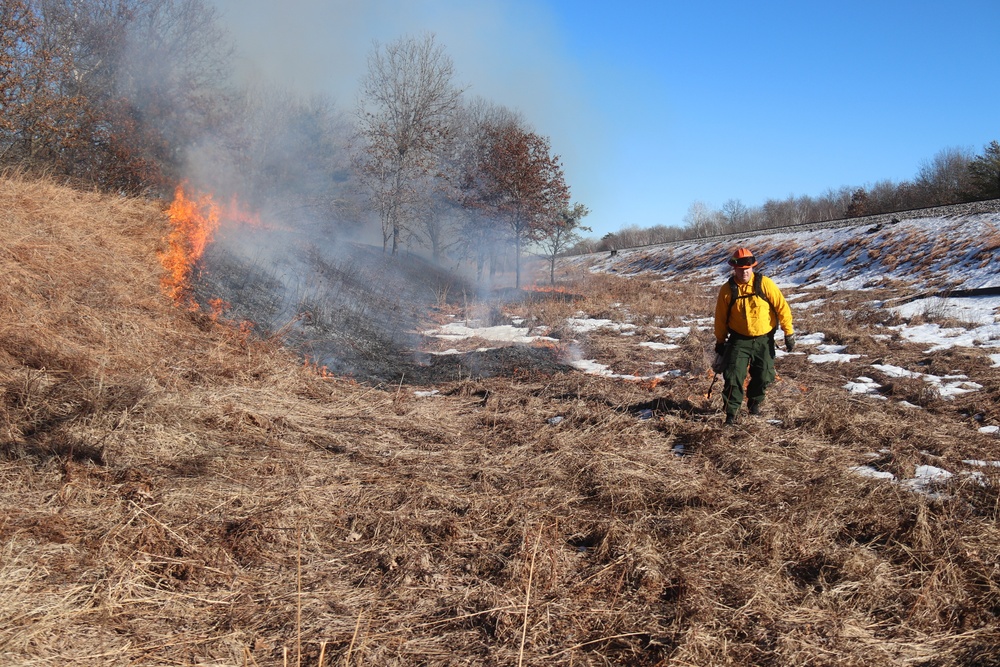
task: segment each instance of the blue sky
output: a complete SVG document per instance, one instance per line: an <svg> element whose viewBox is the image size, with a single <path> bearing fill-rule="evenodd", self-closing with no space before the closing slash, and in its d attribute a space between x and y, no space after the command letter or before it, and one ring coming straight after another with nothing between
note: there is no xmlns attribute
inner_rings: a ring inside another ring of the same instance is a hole
<svg viewBox="0 0 1000 667"><path fill-rule="evenodd" d="M536 131L550 138L554 152L561 156L574 199L593 211L585 221L595 238L626 226L680 225L694 201L718 209L730 198L755 207L770 199L823 194L827 189L913 179L922 165L944 149L958 147L980 153L988 142L1000 139L1000 4L997 0L785 2L494 0L214 0L240 52L243 70L280 78L288 85L329 93L342 108L352 109L372 43L432 31L455 62L458 83L468 86L468 92L521 111Z"/></svg>

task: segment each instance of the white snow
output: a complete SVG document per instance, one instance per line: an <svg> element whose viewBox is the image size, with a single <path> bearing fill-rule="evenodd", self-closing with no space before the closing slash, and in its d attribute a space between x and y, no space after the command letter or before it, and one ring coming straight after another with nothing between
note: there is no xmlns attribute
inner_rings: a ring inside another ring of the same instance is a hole
<svg viewBox="0 0 1000 667"><path fill-rule="evenodd" d="M603 329L610 329L622 332L627 331L632 331L636 328L635 325L628 323L619 323L608 319L586 318L570 318L566 320L567 326L575 333L587 333Z"/></svg>
<svg viewBox="0 0 1000 667"><path fill-rule="evenodd" d="M825 354L815 354L809 355L808 360L812 363L816 364L825 363L831 363L835 362L840 363L844 363L858 358L862 355L852 354L829 353Z"/></svg>
<svg viewBox="0 0 1000 667"><path fill-rule="evenodd" d="M958 395L982 389L982 385L969 381L968 377L964 375L936 376L907 370L893 365L884 365L876 364L871 367L890 377L921 379L931 384L942 398L953 398Z"/></svg>
<svg viewBox="0 0 1000 667"><path fill-rule="evenodd" d="M885 398L879 395L878 390L882 387L869 377L858 377L854 381L846 383L843 387L851 394L872 395L881 398Z"/></svg>
<svg viewBox="0 0 1000 667"><path fill-rule="evenodd" d="M640 346L649 348L655 351L666 351L679 349L680 345L646 341L648 342L640 342L639 345Z"/></svg>
<svg viewBox="0 0 1000 667"><path fill-rule="evenodd" d="M894 480L897 478L892 473L885 471L880 471L870 466L854 466L849 469L862 476L879 479Z"/></svg>

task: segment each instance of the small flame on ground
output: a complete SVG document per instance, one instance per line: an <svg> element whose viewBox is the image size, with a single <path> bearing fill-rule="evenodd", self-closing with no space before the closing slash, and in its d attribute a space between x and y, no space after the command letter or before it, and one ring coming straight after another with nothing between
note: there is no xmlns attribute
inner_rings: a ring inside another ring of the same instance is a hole
<svg viewBox="0 0 1000 667"><path fill-rule="evenodd" d="M664 382L664 379L659 377L654 377L647 379L639 382L641 388L651 391Z"/></svg>
<svg viewBox="0 0 1000 667"><path fill-rule="evenodd" d="M324 379L333 379L335 378L334 374L330 371L326 365L320 365L319 362L306 355L305 354L303 366L306 370Z"/></svg>

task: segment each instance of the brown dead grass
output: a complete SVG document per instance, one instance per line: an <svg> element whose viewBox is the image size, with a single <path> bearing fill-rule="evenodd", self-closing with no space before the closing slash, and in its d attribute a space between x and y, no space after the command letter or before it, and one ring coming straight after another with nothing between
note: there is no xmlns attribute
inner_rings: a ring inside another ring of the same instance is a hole
<svg viewBox="0 0 1000 667"><path fill-rule="evenodd" d="M578 352L622 367L659 360L686 373L655 386L573 373L535 373L442 383L436 396L418 399L410 386L372 388L311 374L292 354L167 303L160 294L156 252L166 231L157 205L72 191L45 181L0 180L0 260L8 280L0 313L0 420L0 663L7 665L514 665L995 665L1000 592L998 472L980 468L981 477L956 476L938 500L849 472L850 465L870 464L906 479L923 463L959 470L966 459L997 460L997 440L976 432L982 420L997 421L998 373L977 352L957 353L941 363L962 368L985 389L953 401L929 398L923 411L848 395L841 386L879 360L908 367L924 358L919 346L871 341L871 316L836 321L836 339L864 349L865 358L831 369L794 355L783 359L766 408L782 425L753 420L731 433L720 429L717 399L698 363L708 340L697 328L679 350L637 357L640 338L603 334L575 342ZM714 287L581 275L568 288L584 297L518 306L518 314L552 326L577 312L620 320L624 308L641 327L674 326L711 311ZM798 313L798 329L823 331L833 310L862 309L864 295L824 295L846 301L831 310Z"/></svg>

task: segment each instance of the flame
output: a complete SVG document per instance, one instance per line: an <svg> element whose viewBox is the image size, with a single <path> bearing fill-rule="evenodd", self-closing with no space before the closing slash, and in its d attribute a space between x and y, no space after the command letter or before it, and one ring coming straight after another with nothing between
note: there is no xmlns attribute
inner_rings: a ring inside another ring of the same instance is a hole
<svg viewBox="0 0 1000 667"><path fill-rule="evenodd" d="M166 240L168 249L159 256L167 274L162 278L162 286L167 296L177 303L196 311L198 307L192 293L192 280L200 260L222 224L237 224L261 227L259 217L244 211L234 197L228 206L219 206L210 194L199 194L189 195L185 190L185 183L175 189L174 199L166 211L172 228Z"/></svg>
<svg viewBox="0 0 1000 667"><path fill-rule="evenodd" d="M664 383L664 379L660 377L652 377L647 379L641 380L639 382L640 387L649 391L653 390L658 386Z"/></svg>
<svg viewBox="0 0 1000 667"><path fill-rule="evenodd" d="M336 377L331 373L326 365L319 365L319 362L306 355L304 357L304 368L308 371L319 376L320 378L329 379Z"/></svg>
<svg viewBox="0 0 1000 667"><path fill-rule="evenodd" d="M549 340L535 339L530 342L530 346L536 348L548 349L560 352L564 351L564 345L561 341L555 340Z"/></svg>

